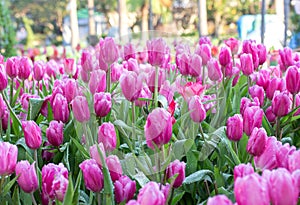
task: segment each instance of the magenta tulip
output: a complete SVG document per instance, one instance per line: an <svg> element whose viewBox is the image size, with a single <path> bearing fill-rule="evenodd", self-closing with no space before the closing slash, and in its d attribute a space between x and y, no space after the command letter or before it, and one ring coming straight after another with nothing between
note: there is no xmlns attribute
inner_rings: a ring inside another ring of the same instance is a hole
<svg viewBox="0 0 300 205"><path fill-rule="evenodd" d="M276 118L276 115L273 113L272 108L270 105L266 110L265 113L266 117L270 123L271 123L275 122Z"/></svg>
<svg viewBox="0 0 300 205"><path fill-rule="evenodd" d="M34 63L33 70L34 75L33 75L35 80L37 81L41 81L43 78L45 71L45 69L46 65L44 61L40 60L39 61L35 61Z"/></svg>
<svg viewBox="0 0 300 205"><path fill-rule="evenodd" d="M28 161L23 161L25 160L18 162L15 168L16 175L19 175L17 182L24 192L29 193L33 192L38 189L38 180L35 168L35 162L31 163L33 164L31 166Z"/></svg>
<svg viewBox="0 0 300 205"><path fill-rule="evenodd" d="M66 97L68 103L69 103L79 94L77 82L75 79L74 79L69 78L65 80L63 87L64 92L64 96Z"/></svg>
<svg viewBox="0 0 300 205"><path fill-rule="evenodd" d="M98 143L100 144L96 144L90 147L89 152L89 153L91 157L92 158L96 161L98 165L102 167L102 161L100 155L99 151L98 153L98 147L103 156L103 157L105 161L106 156L104 147L102 143Z"/></svg>
<svg viewBox="0 0 300 205"><path fill-rule="evenodd" d="M153 68L148 75L147 82L147 84L151 92L154 93L155 89L155 80L156 70ZM161 69L159 69L158 72L158 91L159 91L161 86L166 79L165 72L165 70Z"/></svg>
<svg viewBox="0 0 300 205"><path fill-rule="evenodd" d="M117 141L115 129L113 124L109 122L104 122L100 127L99 125L98 134L98 143L100 143L102 142L106 151L113 151L116 147L116 141Z"/></svg>
<svg viewBox="0 0 300 205"><path fill-rule="evenodd" d="M228 139L235 141L239 141L242 138L243 134L243 119L241 115L240 114L236 114L233 116L228 118L227 120L226 127L227 125L226 132Z"/></svg>
<svg viewBox="0 0 300 205"><path fill-rule="evenodd" d="M290 97L288 92L283 92L279 93L278 90L274 95L272 102L272 111L277 117L281 117L286 115L291 111L292 101Z"/></svg>
<svg viewBox="0 0 300 205"><path fill-rule="evenodd" d="M73 100L71 104L72 104L72 108L74 116L74 118L78 121L82 123L85 122L89 121L90 117L90 113L88 103L86 97L82 96L76 96Z"/></svg>
<svg viewBox="0 0 300 205"><path fill-rule="evenodd" d="M247 146L247 152L252 155L255 156L259 156L264 152L266 145L267 137L268 137L266 132L264 128L259 128L255 127L252 132L249 138Z"/></svg>
<svg viewBox="0 0 300 205"><path fill-rule="evenodd" d="M297 171L295 170L300 169L300 150L296 150L298 151L294 151L288 158L288 169L290 172Z"/></svg>
<svg viewBox="0 0 300 205"><path fill-rule="evenodd" d="M135 59L136 57L136 51L134 45L131 43L126 43L128 44L124 45L124 58L126 61L130 59L131 58Z"/></svg>
<svg viewBox="0 0 300 205"><path fill-rule="evenodd" d="M231 200L228 199L227 196L223 195L217 195L213 197L209 197L207 203L207 205L233 205L233 202L232 204Z"/></svg>
<svg viewBox="0 0 300 205"><path fill-rule="evenodd" d="M166 200L164 195L160 189L160 187L158 183L154 182L150 181L152 182L149 182L143 187L139 190L139 193L137 199L138 203L139 203L143 205L165 205Z"/></svg>
<svg viewBox="0 0 300 205"><path fill-rule="evenodd" d="M253 106L251 107L247 107L244 112L243 117L243 128L245 133L249 136L251 135L252 131L255 127L260 128L262 124L263 112L263 110L257 106Z"/></svg>
<svg viewBox="0 0 300 205"><path fill-rule="evenodd" d="M190 112L190 116L193 121L197 123L199 123L203 121L206 117L206 111L201 101L201 100L200 96L196 95L193 95L189 100L188 107Z"/></svg>
<svg viewBox="0 0 300 205"><path fill-rule="evenodd" d="M127 61L126 60L127 66L127 70L130 71L138 72L139 70L139 65L137 60L132 58L130 59Z"/></svg>
<svg viewBox="0 0 300 205"><path fill-rule="evenodd" d="M17 161L18 153L18 149L16 145L11 144L8 142L0 142L0 176L4 177L4 176L12 174L15 170L16 165Z"/></svg>
<svg viewBox="0 0 300 205"><path fill-rule="evenodd" d="M140 93L142 89L142 81L141 76L138 76L135 72L131 71L126 71L121 75L120 80L120 84L122 91L123 94L127 100L132 102L138 98Z"/></svg>
<svg viewBox="0 0 300 205"><path fill-rule="evenodd" d="M56 94L52 103L51 104L54 120L61 121L64 123L66 123L68 121L69 117L69 111L67 99L61 94L59 93L57 94Z"/></svg>
<svg viewBox="0 0 300 205"><path fill-rule="evenodd" d="M144 129L145 131L145 136L147 144L151 149L155 149L154 143L159 149L163 144L167 144L170 140L172 135L172 118L170 113L164 109L162 108L156 108L148 115ZM161 122L159 123L156 122Z"/></svg>
<svg viewBox="0 0 300 205"><path fill-rule="evenodd" d="M287 47L286 46L283 50L279 50L280 58L281 61L280 61L282 65L281 68L284 71L290 66L294 65L294 61L292 55L293 57L293 52L291 48Z"/></svg>
<svg viewBox="0 0 300 205"><path fill-rule="evenodd" d="M257 85L263 87L265 91L267 89L269 84L271 74L270 76L270 70L265 69L261 69L256 76L256 80L255 80Z"/></svg>
<svg viewBox="0 0 300 205"><path fill-rule="evenodd" d="M237 178L240 177L242 178L246 176L254 173L254 169L250 163L246 164L240 164L234 167L234 180L235 182Z"/></svg>
<svg viewBox="0 0 300 205"><path fill-rule="evenodd" d="M208 61L207 66L208 72L208 76L211 81L218 81L222 79L223 75L219 64L217 60L218 59L212 58Z"/></svg>
<svg viewBox="0 0 300 205"><path fill-rule="evenodd" d="M46 130L46 136L50 144L54 146L60 146L62 144L63 140L63 128L64 124L61 122L59 122L54 120L50 122L49 126Z"/></svg>
<svg viewBox="0 0 300 205"><path fill-rule="evenodd" d="M41 128L37 125L35 121L29 120L31 121L23 121L22 123L22 127L24 134L25 141L27 146L32 149L37 149L41 146L42 142L42 137Z"/></svg>
<svg viewBox="0 0 300 205"><path fill-rule="evenodd" d="M225 46L223 48L222 46L219 54L219 61L221 65L221 66L225 66L228 65L231 61L231 51L229 47Z"/></svg>
<svg viewBox="0 0 300 205"><path fill-rule="evenodd" d="M103 42L100 42L100 50L101 48L100 55L101 55L103 56L103 60L110 65L111 64L117 60L119 56L119 53L118 48L112 37L106 37Z"/></svg>
<svg viewBox="0 0 300 205"><path fill-rule="evenodd" d="M261 44L257 44L258 54L259 61L259 65L263 65L266 61L267 57L267 51L265 45Z"/></svg>
<svg viewBox="0 0 300 205"><path fill-rule="evenodd" d="M153 66L163 67L163 66L166 62L166 56L169 55L170 51L170 50L166 43L162 38L157 38L159 39L154 39L150 41L147 42L148 59L150 64Z"/></svg>
<svg viewBox="0 0 300 205"><path fill-rule="evenodd" d="M252 55L250 54L245 53L240 56L241 65L241 69L244 75L248 76L252 74L254 71L254 67L252 59Z"/></svg>
<svg viewBox="0 0 300 205"><path fill-rule="evenodd" d="M84 161L79 165L79 166L82 171L86 188L94 192L99 192L103 189L104 185L104 178L101 169L97 163L94 159L88 159Z"/></svg>
<svg viewBox="0 0 300 205"><path fill-rule="evenodd" d="M7 76L4 69L4 65L2 64L0 64L0 91L1 91L5 90L8 84L8 81Z"/></svg>
<svg viewBox="0 0 300 205"><path fill-rule="evenodd" d="M114 182L120 178L122 176L123 172L121 164L119 158L115 155L110 155L105 159L107 166L107 167L109 170L112 181Z"/></svg>
<svg viewBox="0 0 300 205"><path fill-rule="evenodd" d="M283 79L279 78L274 78L269 81L268 89L267 87L266 91L266 95L269 100L272 100L275 92L276 90L280 91L284 91L286 87L285 85L285 81Z"/></svg>
<svg viewBox="0 0 300 205"><path fill-rule="evenodd" d="M240 103L240 113L243 117L245 109L248 107L256 106L260 106L260 104L258 98L254 98L252 102L249 98L245 97L242 97Z"/></svg>
<svg viewBox="0 0 300 205"><path fill-rule="evenodd" d="M7 75L11 78L13 78L17 77L18 73L18 61L20 57L18 57L14 56L14 57L7 58L6 65L6 71Z"/></svg>
<svg viewBox="0 0 300 205"><path fill-rule="evenodd" d="M117 180L114 182L114 187L115 199L117 203L126 202L133 198L134 195L136 190L136 182L131 180L128 176L124 175L125 176L122 176Z"/></svg>
<svg viewBox="0 0 300 205"><path fill-rule="evenodd" d="M18 69L19 69L18 73L18 77L23 80L28 79L29 76L33 67L33 64L30 58L23 56L23 58L22 56L18 62Z"/></svg>
<svg viewBox="0 0 300 205"><path fill-rule="evenodd" d="M231 38L228 39L224 41L226 45L230 48L232 54L237 54L239 46L239 41L236 39L231 37Z"/></svg>
<svg viewBox="0 0 300 205"><path fill-rule="evenodd" d="M189 75L189 68L190 54L188 53L181 53L176 55L176 64L181 74L185 76Z"/></svg>
<svg viewBox="0 0 300 205"><path fill-rule="evenodd" d="M198 77L201 76L202 70L202 60L200 56L196 54L192 54L194 55L190 56L189 63L189 74L194 77Z"/></svg>
<svg viewBox="0 0 300 205"><path fill-rule="evenodd" d="M278 166L278 167L282 167L288 169L289 169L289 159L292 154L296 151L296 147L295 146L291 146L287 143L279 147L276 153L276 158Z"/></svg>
<svg viewBox="0 0 300 205"><path fill-rule="evenodd" d="M92 94L94 94L98 92L104 92L106 89L106 72L102 70L98 69L91 72L91 76L89 82L89 88Z"/></svg>
<svg viewBox="0 0 300 205"><path fill-rule="evenodd" d="M260 103L260 107L262 107L264 104L264 91L263 87L257 86L259 85L255 85L250 87L249 88L249 93L253 99L254 98L256 97L258 98Z"/></svg>
<svg viewBox="0 0 300 205"><path fill-rule="evenodd" d="M297 94L300 90L300 69L295 66L290 66L287 71L285 81L286 79L286 87L288 91L292 94Z"/></svg>
<svg viewBox="0 0 300 205"><path fill-rule="evenodd" d="M200 56L202 60L202 64L205 65L207 65L208 61L212 58L211 49L211 45L209 44L202 44L200 45L196 48L195 53L199 55Z"/></svg>
<svg viewBox="0 0 300 205"><path fill-rule="evenodd" d="M111 99L111 94L109 93L99 92L101 93L95 93L94 98L94 108L96 115L96 116L100 117L104 117L110 112L112 104Z"/></svg>
<svg viewBox="0 0 300 205"><path fill-rule="evenodd" d="M186 164L183 162L178 161L180 160L176 160L172 162L168 165L168 166L166 170L166 177L167 179L171 179L175 175L177 174L177 176L174 180L173 185L173 187L177 188L181 186L185 178L185 168Z"/></svg>

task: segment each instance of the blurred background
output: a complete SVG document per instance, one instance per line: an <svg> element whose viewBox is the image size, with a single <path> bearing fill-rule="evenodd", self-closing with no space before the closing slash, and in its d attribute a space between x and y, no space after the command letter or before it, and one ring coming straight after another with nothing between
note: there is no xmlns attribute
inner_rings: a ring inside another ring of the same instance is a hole
<svg viewBox="0 0 300 205"><path fill-rule="evenodd" d="M16 52L41 52L41 48L53 52L61 52L67 50L73 52L87 46L97 44L101 37L110 36L115 37L122 43L133 39L144 40L151 38L149 30L197 40L199 36L210 36L216 44L229 37L235 37L241 40L252 38L258 42L264 41L268 48L278 49L286 45L296 49L300 46L300 0L178 0L0 0L0 51L7 56L12 55Z"/></svg>

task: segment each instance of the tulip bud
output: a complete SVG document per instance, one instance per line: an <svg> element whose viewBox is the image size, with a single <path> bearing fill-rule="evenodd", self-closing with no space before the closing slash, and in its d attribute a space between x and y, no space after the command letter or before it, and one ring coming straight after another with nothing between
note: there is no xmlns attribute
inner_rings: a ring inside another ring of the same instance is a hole
<svg viewBox="0 0 300 205"><path fill-rule="evenodd" d="M162 38L157 38L159 39L154 39L150 41L147 42L148 59L150 64L153 66L155 66L162 67L166 62L166 55L170 55L170 50L166 43Z"/></svg>
<svg viewBox="0 0 300 205"><path fill-rule="evenodd" d="M285 92L278 93L278 90L274 95L272 102L272 110L274 114L278 117L281 117L287 115L291 110L292 102L290 98L289 93L285 91Z"/></svg>
<svg viewBox="0 0 300 205"><path fill-rule="evenodd" d="M217 195L213 197L209 197L207 203L207 205L233 205L233 203L228 199L226 195Z"/></svg>
<svg viewBox="0 0 300 205"><path fill-rule="evenodd" d="M151 204L160 205L164 205L166 201L164 194L160 191L160 185L155 182L151 182L153 181L149 182L143 187L139 190L139 193L137 199L138 203L145 205L153 205Z"/></svg>
<svg viewBox="0 0 300 205"><path fill-rule="evenodd" d="M8 76L12 79L16 77L18 74L18 61L20 57L9 57L11 58L7 58L6 65L6 72Z"/></svg>
<svg viewBox="0 0 300 205"><path fill-rule="evenodd" d="M130 58L127 62L126 60L127 66L127 70L130 71L138 72L139 68L139 65L136 59L131 58L131 60Z"/></svg>
<svg viewBox="0 0 300 205"><path fill-rule="evenodd" d="M11 144L8 142L0 142L0 174L1 178L7 175L8 175L12 174L15 170L16 164L17 163L18 149L16 145Z"/></svg>
<svg viewBox="0 0 300 205"><path fill-rule="evenodd" d="M124 175L125 176L122 176L117 180L114 182L114 187L115 199L118 204L122 202L127 202L131 199L132 199L135 193L136 189L136 182L131 180L128 176Z"/></svg>
<svg viewBox="0 0 300 205"><path fill-rule="evenodd" d="M120 78L120 84L122 91L123 94L127 100L132 102L133 101L137 99L138 99L139 96L142 89L142 81L141 77L136 74L135 72L131 71L127 71L123 73Z"/></svg>
<svg viewBox="0 0 300 205"><path fill-rule="evenodd" d="M258 51L259 65L263 65L266 61L267 57L267 53L265 45L261 44L258 44L257 47Z"/></svg>
<svg viewBox="0 0 300 205"><path fill-rule="evenodd" d="M95 70L91 72L91 76L89 82L89 88L92 94L95 94L97 92L104 92L106 89L106 72L102 70L98 69L100 70Z"/></svg>
<svg viewBox="0 0 300 205"><path fill-rule="evenodd" d="M122 64L114 63L111 66L111 82L113 83L119 81L120 77L123 72L124 69Z"/></svg>
<svg viewBox="0 0 300 205"><path fill-rule="evenodd" d="M264 89L261 87L257 85L253 85L255 86L251 86L249 89L249 93L253 99L254 98L257 97L259 100L261 108L264 104Z"/></svg>
<svg viewBox="0 0 300 205"><path fill-rule="evenodd" d="M86 97L82 96L76 96L73 100L71 104L72 104L72 108L74 116L74 118L78 121L82 123L85 122L89 121L90 117L90 113L88 103Z"/></svg>
<svg viewBox="0 0 300 205"><path fill-rule="evenodd" d="M176 64L181 74L185 76L189 74L189 68L190 54L188 53L181 53L176 55Z"/></svg>
<svg viewBox="0 0 300 205"><path fill-rule="evenodd" d="M300 69L295 66L290 66L287 71L285 81L286 79L286 87L288 91L292 94L297 94L300 90Z"/></svg>
<svg viewBox="0 0 300 205"><path fill-rule="evenodd" d="M130 43L126 43L128 44L124 45L124 58L126 61L130 59L131 58L135 59L136 57L136 51L134 45Z"/></svg>
<svg viewBox="0 0 300 205"><path fill-rule="evenodd" d="M266 144L267 138L268 137L266 132L264 128L259 128L255 127L252 132L249 138L247 146L247 152L252 155L255 156L259 156L264 152Z"/></svg>
<svg viewBox="0 0 300 205"><path fill-rule="evenodd" d="M49 126L46 130L46 136L50 144L54 146L60 146L62 144L63 140L63 128L64 124L61 122L59 122L54 120L50 122Z"/></svg>
<svg viewBox="0 0 300 205"><path fill-rule="evenodd" d="M296 151L296 147L292 146L291 148L290 145L287 143L281 146L280 145L276 153L276 158L278 166L278 167L282 167L288 169L289 167L289 159L292 154Z"/></svg>
<svg viewBox="0 0 300 205"><path fill-rule="evenodd" d="M263 173L263 178L267 179L270 199L272 204L285 205L289 204L290 205L296 205L298 201L298 195L299 191L296 182L291 175L286 169L282 168L277 168L279 169L271 171L267 170L266 169Z"/></svg>
<svg viewBox="0 0 300 205"><path fill-rule="evenodd" d="M240 164L234 167L234 180L235 182L237 178L240 177L242 178L255 172L254 171L254 170L251 164L249 163L247 164Z"/></svg>
<svg viewBox="0 0 300 205"><path fill-rule="evenodd" d="M89 72L96 69L99 66L97 61L95 57L95 50L93 49L86 49L82 51L82 53L80 61L82 68L85 72Z"/></svg>
<svg viewBox="0 0 300 205"><path fill-rule="evenodd" d="M192 54L194 55L190 56L189 63L189 74L194 77L198 77L201 76L202 68L202 61L201 57L197 54Z"/></svg>
<svg viewBox="0 0 300 205"><path fill-rule="evenodd" d="M110 155L105 159L107 166L107 167L109 170L112 181L114 182L119 179L122 175L123 172L121 164L118 157L115 155Z"/></svg>
<svg viewBox="0 0 300 205"><path fill-rule="evenodd" d="M255 127L260 128L262 124L263 112L264 111L257 106L253 106L251 107L247 107L244 112L243 117L243 128L246 135L250 136L250 135Z"/></svg>
<svg viewBox="0 0 300 205"><path fill-rule="evenodd" d="M57 71L58 73L59 66L55 60L52 59L46 63L46 72L47 74L50 78L53 77L55 78L56 76Z"/></svg>
<svg viewBox="0 0 300 205"><path fill-rule="evenodd" d="M38 60L40 61L35 61L34 64L33 68L34 78L37 81L41 81L43 78L45 72L45 68L46 66L44 62L45 61Z"/></svg>
<svg viewBox="0 0 300 205"><path fill-rule="evenodd" d="M18 74L19 78L23 80L28 79L29 76L33 67L33 64L30 58L24 56L23 58L22 56L18 62L19 66L19 70Z"/></svg>
<svg viewBox="0 0 300 205"><path fill-rule="evenodd" d="M212 58L208 61L207 66L208 72L208 76L211 81L217 81L221 80L223 76L220 66L218 62L215 58Z"/></svg>
<svg viewBox="0 0 300 205"><path fill-rule="evenodd" d="M256 77L256 84L259 86L263 87L265 91L267 89L269 84L270 78L270 71L266 69L263 69L259 70L259 71Z"/></svg>
<svg viewBox="0 0 300 205"><path fill-rule="evenodd" d="M195 53L199 55L200 56L202 60L202 64L205 65L207 65L207 62L212 58L211 49L211 45L207 44L203 44L201 45L200 45L196 48Z"/></svg>
<svg viewBox="0 0 300 205"><path fill-rule="evenodd" d="M221 48L219 56L219 61L222 66L224 66L228 65L231 61L231 52L229 48L230 47L225 46Z"/></svg>
<svg viewBox="0 0 300 205"><path fill-rule="evenodd" d="M73 79L69 78L64 82L63 90L64 88L64 95L66 98L68 103L70 103L78 94L77 81Z"/></svg>
<svg viewBox="0 0 300 205"><path fill-rule="evenodd" d="M111 94L109 93L99 92L101 93L95 93L94 98L94 109L97 117L104 117L110 112L112 104L111 99Z"/></svg>
<svg viewBox="0 0 300 205"><path fill-rule="evenodd" d="M274 94L276 90L283 91L284 91L286 86L285 87L285 83L283 79L279 78L274 78L270 80L268 87L266 90L266 95L269 100L272 100L274 96Z"/></svg>
<svg viewBox="0 0 300 205"><path fill-rule="evenodd" d="M34 192L37 188L38 190L38 180L37 175L35 169L35 161L31 166L28 161L24 161L24 160L17 163L15 170L17 176L19 175L17 182L24 192L29 193Z"/></svg>
<svg viewBox="0 0 300 205"><path fill-rule="evenodd" d="M273 113L272 108L270 105L266 110L265 113L266 117L270 123L271 123L275 122L276 118L276 115Z"/></svg>
<svg viewBox="0 0 300 205"><path fill-rule="evenodd" d="M224 41L226 45L230 48L232 54L237 54L239 46L239 41L236 39L231 37L231 38L228 39Z"/></svg>
<svg viewBox="0 0 300 205"><path fill-rule="evenodd" d="M103 143L104 147L106 151L113 151L116 147L116 139L117 141L115 129L113 124L109 122L106 122L99 126L98 133L98 143Z"/></svg>
<svg viewBox="0 0 300 205"><path fill-rule="evenodd" d="M147 84L151 92L154 93L155 89L155 81L156 69L152 69L149 74L149 76L147 80ZM159 69L158 72L158 91L159 91L161 86L166 79L165 72L163 69Z"/></svg>
<svg viewBox="0 0 300 205"><path fill-rule="evenodd" d="M266 180L260 176L256 173L253 173L242 178L240 177L237 178L234 183L234 193L236 200L237 204L249 205L253 205L257 204L264 205L268 205L270 204L270 200L268 190L268 186Z"/></svg>
<svg viewBox="0 0 300 205"><path fill-rule="evenodd" d="M172 162L171 162L168 166L166 170L166 177L167 179L171 179L175 175L177 174L177 176L173 183L173 187L177 188L181 186L185 178L185 168L186 164L183 162L178 161L180 160L176 160Z"/></svg>
<svg viewBox="0 0 300 205"><path fill-rule="evenodd" d="M243 134L243 119L241 115L240 114L236 114L233 116L228 118L226 125L227 126L226 130L227 138L233 141L238 141L242 138Z"/></svg>
<svg viewBox="0 0 300 205"><path fill-rule="evenodd" d="M23 121L22 124L22 128L24 132L25 141L27 146L32 149L37 149L41 146L42 140L42 135L40 127L33 121L32 120L30 121Z"/></svg>
<svg viewBox="0 0 300 205"><path fill-rule="evenodd" d="M57 94L56 94L52 103L51 104L54 120L61 121L64 123L66 123L68 121L69 117L69 111L67 99L61 94L59 93Z"/></svg>
<svg viewBox="0 0 300 205"><path fill-rule="evenodd" d="M162 108L155 108L148 116L146 122L144 130L145 130L145 136L148 147L149 147L154 150L155 148L154 143L159 149L163 144L167 144L170 140L172 135L172 118L169 112ZM156 122L161 122L159 123Z"/></svg>
<svg viewBox="0 0 300 205"><path fill-rule="evenodd" d="M144 99L151 99L152 97L152 93L147 85L144 85L137 100L134 101L135 105L141 107L145 106L148 102L148 101ZM141 100L139 100L139 98L144 98Z"/></svg>
<svg viewBox="0 0 300 205"><path fill-rule="evenodd" d="M252 102L251 101L250 99L246 97L242 97L240 103L240 113L243 117L245 109L248 107L256 106L260 106L260 104L258 100L258 98L254 98Z"/></svg>
<svg viewBox="0 0 300 205"><path fill-rule="evenodd" d="M92 158L96 161L98 165L102 167L102 161L100 155L100 153L98 151L98 146L99 148L99 149L103 156L103 157L105 161L106 156L104 147L102 143L98 143L100 144L96 144L90 147L89 151L91 158Z"/></svg>
<svg viewBox="0 0 300 205"><path fill-rule="evenodd" d="M201 100L200 96L196 95L194 95L194 96L190 98L188 105L189 111L191 111L190 114L191 119L195 122L198 123L202 122L206 117L206 111L201 101Z"/></svg>
<svg viewBox="0 0 300 205"><path fill-rule="evenodd" d="M104 56L103 57L104 62L108 63L109 65L116 61L118 58L119 52L116 43L115 43L113 38L109 37L106 37L102 43L100 43L100 47L101 51L100 55Z"/></svg>
<svg viewBox="0 0 300 205"><path fill-rule="evenodd" d="M104 185L104 178L101 169L97 163L94 159L88 159L84 161L79 165L79 166L82 171L86 188L94 192L99 192L103 189Z"/></svg>
<svg viewBox="0 0 300 205"><path fill-rule="evenodd" d="M1 91L5 90L8 84L8 80L4 70L4 65L2 64L0 64L0 91Z"/></svg>
<svg viewBox="0 0 300 205"><path fill-rule="evenodd" d="M284 71L290 66L294 65L294 61L292 56L293 54L293 52L291 48L287 47L286 46L283 50L279 50L280 59L282 64L281 69L282 67L282 71Z"/></svg>

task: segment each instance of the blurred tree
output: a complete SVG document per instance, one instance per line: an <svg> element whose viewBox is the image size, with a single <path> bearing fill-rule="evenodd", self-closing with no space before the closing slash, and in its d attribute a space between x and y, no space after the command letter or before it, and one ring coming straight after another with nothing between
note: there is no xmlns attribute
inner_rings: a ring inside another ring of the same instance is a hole
<svg viewBox="0 0 300 205"><path fill-rule="evenodd" d="M72 48L76 48L78 46L79 42L79 30L78 26L77 9L77 4L76 0L70 0L69 5L70 14L71 34L72 32L71 44Z"/></svg>
<svg viewBox="0 0 300 205"><path fill-rule="evenodd" d="M6 57L8 57L12 56L16 54L14 46L15 44L15 37L16 37L12 23L10 19L11 19L10 14L4 1L0 1L0 53Z"/></svg>
<svg viewBox="0 0 300 205"><path fill-rule="evenodd" d="M89 35L95 35L96 33L95 26L94 11L95 7L94 6L94 0L87 0L88 2L88 6L89 22Z"/></svg>

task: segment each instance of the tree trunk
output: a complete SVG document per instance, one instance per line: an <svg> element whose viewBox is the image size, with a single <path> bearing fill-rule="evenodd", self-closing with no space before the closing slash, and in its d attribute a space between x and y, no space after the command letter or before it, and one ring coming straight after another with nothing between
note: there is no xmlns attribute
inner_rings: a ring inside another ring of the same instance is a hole
<svg viewBox="0 0 300 205"><path fill-rule="evenodd" d="M127 32L128 27L127 22L127 15L126 0L118 0L119 12L119 37L120 41L125 41L129 40L128 35L128 30Z"/></svg>
<svg viewBox="0 0 300 205"><path fill-rule="evenodd" d="M95 27L94 11L94 0L88 0L88 6L89 22L89 35L94 35L96 34Z"/></svg>
<svg viewBox="0 0 300 205"><path fill-rule="evenodd" d="M72 33L71 44L72 48L76 48L76 47L79 43L79 30L78 26L77 11L77 5L76 0L70 0L70 15L71 33Z"/></svg>
<svg viewBox="0 0 300 205"><path fill-rule="evenodd" d="M141 9L142 11L141 10L142 16L142 23L141 27L142 39L143 41L147 39L148 35L146 31L148 31L148 11L149 7L148 0L144 0L144 3Z"/></svg>
<svg viewBox="0 0 300 205"><path fill-rule="evenodd" d="M207 18L207 9L206 0L197 0L198 2L198 16L199 20L198 22L199 36L203 36L208 35Z"/></svg>

